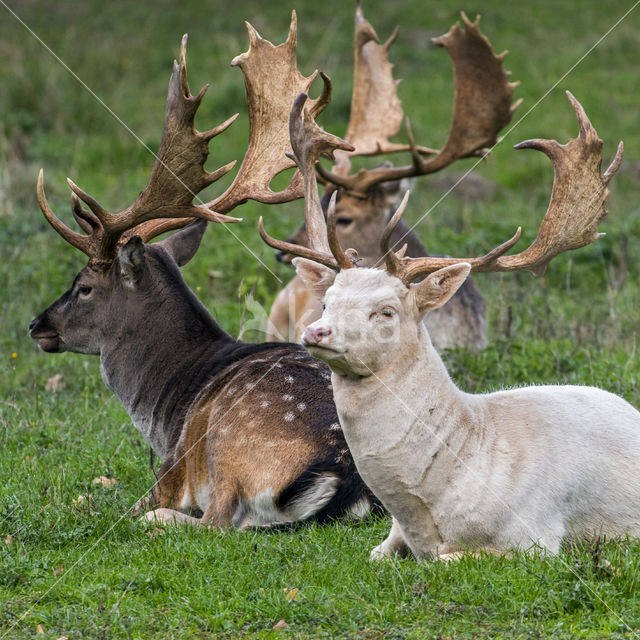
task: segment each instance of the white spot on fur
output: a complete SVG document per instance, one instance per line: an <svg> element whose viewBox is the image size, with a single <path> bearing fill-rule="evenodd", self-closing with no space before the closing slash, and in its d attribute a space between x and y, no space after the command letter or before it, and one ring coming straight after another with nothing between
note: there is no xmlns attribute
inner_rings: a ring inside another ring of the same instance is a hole
<svg viewBox="0 0 640 640"><path fill-rule="evenodd" d="M331 430L341 430L341 427L339 423L337 422L333 423L332 423L329 428Z"/></svg>
<svg viewBox="0 0 640 640"><path fill-rule="evenodd" d="M264 409L265 408L266 408L270 405L269 401L268 401L265 400L260 403L260 407Z"/></svg>
<svg viewBox="0 0 640 640"><path fill-rule="evenodd" d="M244 386L245 390L249 391L255 388L256 387L256 383L246 383Z"/></svg>
<svg viewBox="0 0 640 640"><path fill-rule="evenodd" d="M306 404L303 402L297 404L297 409L300 411L304 411L306 408Z"/></svg>
<svg viewBox="0 0 640 640"><path fill-rule="evenodd" d="M293 376L289 375L285 376L285 382L292 384L293 382L294 384L294 380Z"/></svg>
<svg viewBox="0 0 640 640"><path fill-rule="evenodd" d="M227 391L227 395L232 395L236 393L237 389L235 386L230 386Z"/></svg>
<svg viewBox="0 0 640 640"><path fill-rule="evenodd" d="M326 380L330 380L331 378L331 374L326 372L324 372L320 375Z"/></svg>
<svg viewBox="0 0 640 640"><path fill-rule="evenodd" d="M295 414L292 412L287 412L284 417L285 421L290 422L292 422L295 418Z"/></svg>
<svg viewBox="0 0 640 640"><path fill-rule="evenodd" d="M287 402L294 400L294 396L289 394L286 394L282 396L282 399Z"/></svg>

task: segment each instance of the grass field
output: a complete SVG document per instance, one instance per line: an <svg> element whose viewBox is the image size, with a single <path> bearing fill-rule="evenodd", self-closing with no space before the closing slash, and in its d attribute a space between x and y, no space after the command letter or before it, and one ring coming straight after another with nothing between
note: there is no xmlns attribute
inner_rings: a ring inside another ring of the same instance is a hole
<svg viewBox="0 0 640 640"><path fill-rule="evenodd" d="M467 558L453 564L421 564L407 560L371 565L367 554L389 531L387 519L277 532L158 530L127 515L130 508L154 483L146 444L100 378L97 358L73 354L49 355L39 351L27 334L28 321L69 287L84 258L50 229L35 203L37 169L44 166L51 205L68 219L67 174L113 212L130 204L146 182L154 158L0 2L0 315L0 638L189 638L628 638L640 633L640 545L634 540L573 547L554 559L530 556ZM475 171L493 187L484 198L441 197L450 175L471 168L473 160L457 163L445 177L434 176L417 183L406 218L414 221L433 208L417 229L433 252L481 255L523 226L522 246L534 238L551 190L552 170L542 153L513 151L512 144L534 136L568 140L578 129L564 90L569 89L582 103L603 140L605 162L610 161L621 138L625 143L625 163L611 184L609 215L601 226L608 236L583 250L556 258L542 279L523 274L477 276L475 281L489 303L491 345L479 354L451 351L444 355L458 384L470 392L531 383L572 383L602 386L640 406L640 374L636 352L640 303L637 284L640 273L640 88L637 59L640 7L634 10L580 61L634 4L597 0L529 3L367 0L364 11L384 39L398 23L402 29L392 54L404 107L420 143L439 147L447 136L453 83L447 55L429 45L429 37L446 31L462 10L483 15L482 27L497 51L509 49L506 66L521 83L515 94L525 100L504 140ZM183 32L189 32L189 69L192 91L211 83L196 123L204 131L240 110L240 120L213 143L208 168L241 158L248 133L241 73L228 63L248 46L243 20L248 19L273 43L285 39L292 7L299 12L299 65L305 75L320 67L334 80L334 100L319 121L332 133L344 134L351 91L352 3L278 2L57 2L7 0L7 5L153 150L159 143L168 78ZM301 203L269 208L249 202L233 231L275 272L275 278L221 226L209 229L198 255L184 270L187 281L227 331L236 336L248 318L246 295L267 309L289 272L258 239L257 217L264 214L274 235L283 237L300 223ZM46 389L47 380L60 373L65 384L57 393ZM112 487L92 483L100 475L118 480ZM203 199L227 186L218 182ZM288 627L272 629L282 619Z"/></svg>

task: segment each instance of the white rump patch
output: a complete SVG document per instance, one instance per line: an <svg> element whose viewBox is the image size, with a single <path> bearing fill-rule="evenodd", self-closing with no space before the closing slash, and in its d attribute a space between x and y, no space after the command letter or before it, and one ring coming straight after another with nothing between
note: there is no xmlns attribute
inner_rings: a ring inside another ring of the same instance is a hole
<svg viewBox="0 0 640 640"><path fill-rule="evenodd" d="M367 498L362 498L354 504L349 508L349 515L353 517L358 519L363 518L370 512L371 506L371 501Z"/></svg>
<svg viewBox="0 0 640 640"><path fill-rule="evenodd" d="M285 509L281 510L277 508L274 502L274 494L271 488L262 491L251 500L243 500L237 508L232 521L235 527L244 529L254 527L291 523L308 518L326 506L336 493L340 481L339 477L333 474L321 475L302 493L286 505Z"/></svg>
<svg viewBox="0 0 640 640"><path fill-rule="evenodd" d="M318 475L319 476L307 490L300 494L286 506L285 512L291 522L305 519L324 508L337 492L338 485L340 481L339 477L333 474Z"/></svg>

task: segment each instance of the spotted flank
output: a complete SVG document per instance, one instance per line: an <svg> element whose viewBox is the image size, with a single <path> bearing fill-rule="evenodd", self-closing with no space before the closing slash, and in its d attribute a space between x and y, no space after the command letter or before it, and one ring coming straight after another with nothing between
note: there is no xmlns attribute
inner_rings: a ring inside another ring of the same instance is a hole
<svg viewBox="0 0 640 640"><path fill-rule="evenodd" d="M381 506L358 474L341 429L330 389L326 389L322 374L327 374L328 368L312 358L298 345L267 344L261 345L242 345L230 351L228 362L217 361L215 369L185 417L185 427L176 440L176 448L160 470L158 484L154 492L156 507L202 513L201 522L207 526L249 528L285 525L308 520L321 523L336 518L353 518Z"/></svg>

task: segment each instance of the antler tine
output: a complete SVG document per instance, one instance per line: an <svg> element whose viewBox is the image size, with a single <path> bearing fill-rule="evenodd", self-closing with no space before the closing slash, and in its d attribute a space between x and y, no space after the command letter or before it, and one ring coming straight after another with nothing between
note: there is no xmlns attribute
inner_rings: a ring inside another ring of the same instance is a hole
<svg viewBox="0 0 640 640"><path fill-rule="evenodd" d="M400 221L408 203L410 195L410 190L406 190L402 200L396 211L387 224L382 235L380 242L381 253L385 260L386 268L391 275L395 275L399 266L398 260L402 257L397 255L390 249L389 245L391 236Z"/></svg>
<svg viewBox="0 0 640 640"><path fill-rule="evenodd" d="M207 204L210 209L224 213L250 198L265 203L283 203L303 197L303 181L297 171L288 186L280 192L274 192L269 186L275 176L295 165L285 154L291 149L287 125L291 104L299 93L308 91L318 72L305 77L298 70L296 57L297 39L297 16L293 10L288 38L283 44L276 46L260 36L250 23L246 23L249 34L250 44L249 50L233 59L231 65L240 67L244 75L250 130L248 146L241 166L235 179L225 193ZM330 80L323 75L324 85L322 95L312 102L313 117L317 116L329 101L331 91Z"/></svg>
<svg viewBox="0 0 640 640"><path fill-rule="evenodd" d="M444 35L433 39L434 43L445 48L453 61L455 80L455 91L453 120L447 141L441 151L437 152L427 148L419 147L410 139L410 145L398 150L411 150L414 157L414 163L410 166L362 170L353 176L346 176L343 171L325 172L324 178L349 190L363 192L378 183L432 173L442 169L458 159L476 154L485 148L496 145L498 132L510 121L513 113L522 100L512 104L513 89L519 84L508 80L509 75L503 68L504 54L495 55L488 40L479 30L479 17L472 23L463 12L462 17L465 29L456 24ZM436 154L429 158L420 159L416 151L421 155ZM346 138L353 141L353 137L348 129ZM381 145L379 151L390 152ZM359 156L360 146L356 141ZM393 133L399 130L399 124Z"/></svg>
<svg viewBox="0 0 640 640"><path fill-rule="evenodd" d="M554 170L554 181L549 205L535 240L526 250L514 255L503 255L519 241L520 227L512 238L481 258L440 258L436 257L391 259L393 273L407 285L418 277L435 271L443 267L462 262L470 263L474 272L501 272L521 270L529 270L535 275L543 274L551 260L561 253L588 245L603 235L597 232L598 225L607 214L605 206L609 192L607 185L622 161L623 146L620 142L615 158L605 173L601 174L602 142L579 102L567 91L568 97L576 113L579 125L579 135L563 145L554 140L537 139L525 141L516 145L516 149L531 148L543 151L551 160Z"/></svg>
<svg viewBox="0 0 640 640"><path fill-rule="evenodd" d="M56 232L66 241L73 246L83 251L86 255L91 256L91 244L89 236L84 236L68 228L55 214L49 205L45 194L44 183L43 169L40 169L37 182L37 197L39 205L46 219Z"/></svg>
<svg viewBox="0 0 640 640"><path fill-rule="evenodd" d="M100 225L98 218L91 212L82 208L79 198L72 191L71 200L72 212L76 221L83 231L88 234L92 233L94 228L98 228Z"/></svg>
<svg viewBox="0 0 640 640"><path fill-rule="evenodd" d="M308 96L302 92L294 101L289 120L290 139L293 152L290 157L294 160L304 180L305 208L305 221L309 242L308 248L272 239L261 227L261 236L269 245L302 257L306 257L336 269L354 267L354 252L342 252L337 241L335 230L335 219L332 220L333 230L328 230L320 202L315 171L315 166L320 155L332 159L335 151L339 149L352 150L352 146L343 140L322 130L314 121L312 108L305 108ZM332 195L333 203L333 218L335 218L335 198L337 194Z"/></svg>

